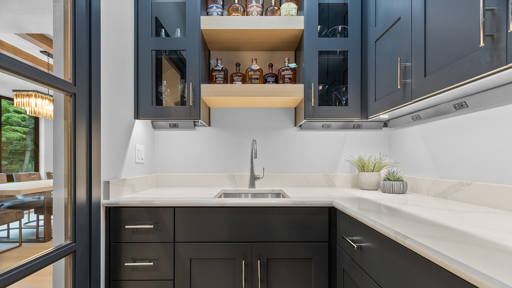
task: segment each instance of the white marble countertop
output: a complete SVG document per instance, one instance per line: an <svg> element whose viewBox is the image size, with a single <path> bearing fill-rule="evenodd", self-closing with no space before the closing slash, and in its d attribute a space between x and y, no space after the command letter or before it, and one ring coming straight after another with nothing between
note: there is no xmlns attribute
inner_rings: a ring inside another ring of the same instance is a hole
<svg viewBox="0 0 512 288"><path fill-rule="evenodd" d="M295 188L280 187L291 197L282 199L240 199L212 198L223 188L215 187L157 187L115 199L103 201L103 206L173 206L318 206L335 207L446 269L479 287L512 287L512 212L415 194L395 195L382 193L378 191L367 191L351 188L317 188L313 187Z"/></svg>

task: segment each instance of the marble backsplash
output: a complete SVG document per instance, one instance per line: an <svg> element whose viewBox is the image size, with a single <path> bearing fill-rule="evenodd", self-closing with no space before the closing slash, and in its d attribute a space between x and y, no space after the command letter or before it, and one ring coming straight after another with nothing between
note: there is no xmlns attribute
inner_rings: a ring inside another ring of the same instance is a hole
<svg viewBox="0 0 512 288"><path fill-rule="evenodd" d="M495 208L512 212L512 186L452 180L405 176L409 186L408 193L413 193ZM104 189L104 200L113 199L158 187L212 187L235 188L247 188L249 180L249 174L216 174L210 173L198 174L162 173L105 181ZM357 174L266 174L264 179L257 182L257 188L305 187L357 188Z"/></svg>

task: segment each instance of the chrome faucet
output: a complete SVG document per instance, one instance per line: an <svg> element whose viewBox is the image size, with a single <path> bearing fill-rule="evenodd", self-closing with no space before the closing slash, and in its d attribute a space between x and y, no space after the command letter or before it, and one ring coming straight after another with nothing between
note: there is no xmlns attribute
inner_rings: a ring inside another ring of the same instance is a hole
<svg viewBox="0 0 512 288"><path fill-rule="evenodd" d="M251 154L250 163L250 172L249 189L253 189L257 187L255 187L255 182L264 178L264 173L265 169L263 167L263 175L255 175L254 170L254 159L258 159L257 156L257 144L256 140L252 140Z"/></svg>

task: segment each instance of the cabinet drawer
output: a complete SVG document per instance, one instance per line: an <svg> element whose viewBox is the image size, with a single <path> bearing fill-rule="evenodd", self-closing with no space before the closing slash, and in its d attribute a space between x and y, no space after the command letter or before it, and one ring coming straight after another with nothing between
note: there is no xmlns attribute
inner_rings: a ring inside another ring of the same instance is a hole
<svg viewBox="0 0 512 288"><path fill-rule="evenodd" d="M176 242L297 242L328 242L328 208L246 208L176 208L175 214L176 220Z"/></svg>
<svg viewBox="0 0 512 288"><path fill-rule="evenodd" d="M117 243L130 242L174 242L174 208L111 208L111 225L110 230L111 242Z"/></svg>
<svg viewBox="0 0 512 288"><path fill-rule="evenodd" d="M379 286L344 252L341 248L337 247L337 287L343 288L354 287L379 288Z"/></svg>
<svg viewBox="0 0 512 288"><path fill-rule="evenodd" d="M166 243L124 243L122 244L111 244L110 263L110 272L111 280L172 280L174 272L174 244ZM134 263L150 263L153 265L144 264L138 265L134 265Z"/></svg>
<svg viewBox="0 0 512 288"><path fill-rule="evenodd" d="M382 287L413 287L417 288L426 287L475 287L464 280L402 245L338 210L337 221L337 244L367 273ZM356 249L342 236L346 237L356 244L362 244Z"/></svg>
<svg viewBox="0 0 512 288"><path fill-rule="evenodd" d="M110 287L111 288L142 288L140 287L149 288L173 288L174 286L173 281L112 281Z"/></svg>

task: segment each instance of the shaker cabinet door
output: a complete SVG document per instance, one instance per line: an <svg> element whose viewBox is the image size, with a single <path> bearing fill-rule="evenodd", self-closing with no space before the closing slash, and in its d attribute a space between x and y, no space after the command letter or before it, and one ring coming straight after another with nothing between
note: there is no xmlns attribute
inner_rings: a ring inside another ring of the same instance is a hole
<svg viewBox="0 0 512 288"><path fill-rule="evenodd" d="M341 248L337 247L337 288L379 288L379 286L349 257Z"/></svg>
<svg viewBox="0 0 512 288"><path fill-rule="evenodd" d="M366 68L368 107L368 116L371 117L411 101L411 85L410 81L411 73L411 0L370 0L365 3L365 17L366 23L365 32L367 44L367 59Z"/></svg>
<svg viewBox="0 0 512 288"><path fill-rule="evenodd" d="M175 249L175 265L176 269L175 284L175 288L250 288L251 280L251 244L176 244Z"/></svg>
<svg viewBox="0 0 512 288"><path fill-rule="evenodd" d="M273 243L271 244L252 244L252 287L267 288L277 287L282 288L328 288L328 244L282 244Z"/></svg>
<svg viewBox="0 0 512 288"><path fill-rule="evenodd" d="M438 91L460 83L506 65L506 58L507 30L509 26L506 22L507 16L506 1L500 0L489 0L483 1L486 7L481 7L481 0L414 0L412 8L413 23L412 27L413 59L412 75L413 99L418 99Z"/></svg>

